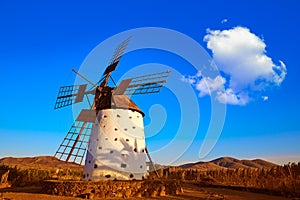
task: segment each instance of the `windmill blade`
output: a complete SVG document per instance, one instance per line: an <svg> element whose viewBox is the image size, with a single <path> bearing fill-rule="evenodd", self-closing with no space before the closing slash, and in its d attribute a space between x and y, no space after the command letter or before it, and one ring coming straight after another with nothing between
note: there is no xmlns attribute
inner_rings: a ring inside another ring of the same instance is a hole
<svg viewBox="0 0 300 200"><path fill-rule="evenodd" d="M114 63L115 62L119 61L119 60L123 55L131 39L131 37L128 38L121 43L116 49L111 59L110 64Z"/></svg>
<svg viewBox="0 0 300 200"><path fill-rule="evenodd" d="M88 143L91 133L93 125L96 119L96 114L94 110L82 110L68 132L66 136L59 147L54 156L61 160L69 162L73 162L75 163L82 164L83 161L85 156Z"/></svg>
<svg viewBox="0 0 300 200"><path fill-rule="evenodd" d="M124 94L124 93L128 87L132 80L132 78L130 79L122 80L122 81L114 91L114 95L120 95Z"/></svg>
<svg viewBox="0 0 300 200"><path fill-rule="evenodd" d="M131 39L131 37L128 38L121 43L116 49L109 63L109 65L106 69L103 75L105 75L115 70L119 62L119 61L124 54L125 51Z"/></svg>
<svg viewBox="0 0 300 200"><path fill-rule="evenodd" d="M108 66L103 74L104 75L105 75L115 70L119 62L118 60L117 62L115 62L111 64Z"/></svg>
<svg viewBox="0 0 300 200"><path fill-rule="evenodd" d="M151 93L155 93L159 92L166 82L169 75L171 71L167 70L167 71L138 77L130 79L125 80L122 81L120 85L116 90L117 90L119 95L124 93L128 95L146 94ZM125 84L128 84L127 86L125 89ZM130 84L127 83L129 82L129 81L130 80Z"/></svg>
<svg viewBox="0 0 300 200"><path fill-rule="evenodd" d="M56 109L74 104L75 103L82 102L85 94L86 94L86 90L87 84L83 84L84 85L61 86L59 91L54 108L55 109Z"/></svg>

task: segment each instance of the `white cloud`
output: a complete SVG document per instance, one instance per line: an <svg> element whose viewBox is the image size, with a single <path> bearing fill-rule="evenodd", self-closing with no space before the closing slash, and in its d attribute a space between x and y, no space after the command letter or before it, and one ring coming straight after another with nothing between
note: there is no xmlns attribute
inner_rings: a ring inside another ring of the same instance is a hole
<svg viewBox="0 0 300 200"><path fill-rule="evenodd" d="M211 93L212 92L222 90L226 81L226 79L219 75L219 76L216 77L212 79L213 78L208 77L204 77L197 82L196 81L195 87L196 85L196 89L200 91L199 96L202 97L206 95L210 95Z"/></svg>
<svg viewBox="0 0 300 200"><path fill-rule="evenodd" d="M227 22L229 20L225 19L224 19L220 22L223 24Z"/></svg>
<svg viewBox="0 0 300 200"><path fill-rule="evenodd" d="M238 94L234 93L232 89L230 88L229 88L224 91L218 91L217 94L217 100L220 102L225 104L226 103L236 105L244 105L248 103L250 99L248 95L244 93L240 93Z"/></svg>
<svg viewBox="0 0 300 200"><path fill-rule="evenodd" d="M196 75L192 76L186 76L182 78L183 81L192 84L199 92L199 96L202 97L208 95L209 95L213 92L222 90L226 81L227 80L223 77L219 75L214 78L207 77L203 77L201 72L199 70L198 73Z"/></svg>
<svg viewBox="0 0 300 200"><path fill-rule="evenodd" d="M251 101L255 95L255 94L270 88L273 86L279 86L285 78L287 72L285 64L279 60L279 64L275 64L270 57L266 55L266 45L263 40L251 32L248 28L240 27L236 27L228 30L207 30L207 35L203 38L207 43L207 48L211 50L214 62L215 62L219 70L223 72L224 78L220 75L214 78L204 77L200 74L193 76L185 77L190 83L194 85L199 92L200 96L208 95L212 92L217 92L217 98L220 102L237 105L244 105Z"/></svg>
<svg viewBox="0 0 300 200"><path fill-rule="evenodd" d="M190 84L194 85L198 79L202 77L202 72L200 71L198 71L196 75L192 76L183 76L181 80L184 82L190 83Z"/></svg>
<svg viewBox="0 0 300 200"><path fill-rule="evenodd" d="M262 96L263 101L266 101L270 98L268 96Z"/></svg>

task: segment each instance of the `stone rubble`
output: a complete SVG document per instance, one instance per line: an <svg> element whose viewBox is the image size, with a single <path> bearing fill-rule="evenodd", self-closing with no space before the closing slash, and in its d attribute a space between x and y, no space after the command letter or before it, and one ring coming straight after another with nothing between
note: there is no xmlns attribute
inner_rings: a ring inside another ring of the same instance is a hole
<svg viewBox="0 0 300 200"><path fill-rule="evenodd" d="M97 198L109 198L116 197L120 198L133 197L153 197L171 195L179 194L183 192L182 186L179 181L173 180L147 180L139 181L137 180L131 181L71 181L44 181L42 184L42 192L44 193L62 196L82 197L90 199Z"/></svg>

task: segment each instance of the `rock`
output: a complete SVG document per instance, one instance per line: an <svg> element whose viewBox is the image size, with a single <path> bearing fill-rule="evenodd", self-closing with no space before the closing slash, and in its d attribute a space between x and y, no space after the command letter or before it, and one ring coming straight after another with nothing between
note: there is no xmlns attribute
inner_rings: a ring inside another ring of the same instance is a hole
<svg viewBox="0 0 300 200"><path fill-rule="evenodd" d="M56 187L52 190L52 194L56 195L58 193L58 189Z"/></svg>
<svg viewBox="0 0 300 200"><path fill-rule="evenodd" d="M153 191L152 191L150 196L153 197L157 197L158 192L155 190Z"/></svg>
<svg viewBox="0 0 300 200"><path fill-rule="evenodd" d="M142 197L142 193L139 192L134 195L136 197Z"/></svg>
<svg viewBox="0 0 300 200"><path fill-rule="evenodd" d="M90 193L88 196L88 199L94 199L95 196L94 193Z"/></svg>
<svg viewBox="0 0 300 200"><path fill-rule="evenodd" d="M125 194L126 197L130 197L132 193L131 190L132 189L126 189Z"/></svg>
<svg viewBox="0 0 300 200"><path fill-rule="evenodd" d="M42 185L43 189L46 193L58 195L63 196L69 196L86 198L91 199L98 199L118 197L118 198L133 197L152 197L172 195L179 194L183 192L180 182L172 180L146 180L142 181L45 181Z"/></svg>
<svg viewBox="0 0 300 200"><path fill-rule="evenodd" d="M175 195L176 194L177 195L181 193L183 193L183 188L181 186L177 186L176 191Z"/></svg>
<svg viewBox="0 0 300 200"><path fill-rule="evenodd" d="M180 193L184 193L183 187L180 186Z"/></svg>
<svg viewBox="0 0 300 200"><path fill-rule="evenodd" d="M143 197L149 197L150 196L148 191L145 191L143 195Z"/></svg>
<svg viewBox="0 0 300 200"><path fill-rule="evenodd" d="M117 192L115 196L119 198L123 198L123 193L122 192L118 192L118 194Z"/></svg>
<svg viewBox="0 0 300 200"><path fill-rule="evenodd" d="M164 190L162 190L161 192L160 190L159 196L163 197L167 195L166 194Z"/></svg>
<svg viewBox="0 0 300 200"><path fill-rule="evenodd" d="M101 198L105 198L105 192L102 190L100 190L97 194L98 197Z"/></svg>

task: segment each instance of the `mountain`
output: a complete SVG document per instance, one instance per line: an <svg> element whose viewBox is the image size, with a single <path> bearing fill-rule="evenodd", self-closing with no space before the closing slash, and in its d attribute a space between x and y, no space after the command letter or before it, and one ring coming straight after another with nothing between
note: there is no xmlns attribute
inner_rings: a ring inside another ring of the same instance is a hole
<svg viewBox="0 0 300 200"><path fill-rule="evenodd" d="M39 169L65 169L82 170L84 166L74 163L70 163L62 161L54 157L50 156L39 156L35 157L28 157L20 158L8 157L0 159L0 165L5 165L13 167L15 166L22 169L32 168Z"/></svg>
<svg viewBox="0 0 300 200"><path fill-rule="evenodd" d="M28 157L20 158L8 157L0 159L0 165L5 165L14 167L15 166L22 169L30 168L41 169L64 169L83 170L83 166L75 163L71 163L63 161L51 156L38 156L36 157ZM188 168L193 168L205 171L208 170L214 170L230 168L270 168L278 165L261 159L247 160L241 160L230 157L222 157L217 159L206 162L189 163L179 166L179 167L187 169ZM155 167L159 168L158 166Z"/></svg>
<svg viewBox="0 0 300 200"><path fill-rule="evenodd" d="M178 167L185 168L194 168L204 170L214 170L230 168L270 168L278 165L261 159L247 160L241 160L230 157L222 157L217 159L206 162L187 163L180 166Z"/></svg>

